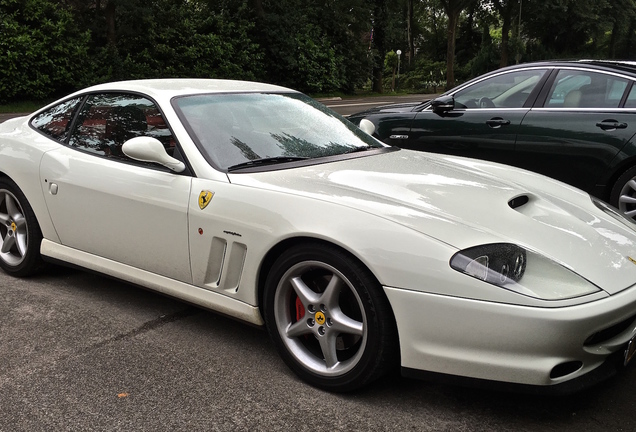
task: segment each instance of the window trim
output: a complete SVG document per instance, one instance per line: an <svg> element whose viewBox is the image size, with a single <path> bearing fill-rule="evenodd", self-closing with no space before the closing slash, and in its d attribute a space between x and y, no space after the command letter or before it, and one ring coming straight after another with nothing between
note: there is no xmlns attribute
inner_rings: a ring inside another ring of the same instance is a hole
<svg viewBox="0 0 636 432"><path fill-rule="evenodd" d="M602 113L607 112L628 112L636 110L636 107L632 108L625 108L624 105L629 91L636 81L636 77L613 71L589 67L565 66L555 67L549 79L544 85L544 90L531 110L550 111L575 112L598 112ZM628 84L620 101L618 107L612 108L597 108L593 107L589 108L575 107L545 107L552 87L558 75L561 70L572 70L609 75L627 80Z"/></svg>
<svg viewBox="0 0 636 432"><path fill-rule="evenodd" d="M378 140L381 147L361 153L346 153L337 155L311 158L304 160L283 163L279 164L242 168L238 170L230 171L226 168L218 166L205 149L205 147L199 140L197 135L190 125L178 104L179 99L200 96L213 95L217 96L228 95L253 94L296 95L307 96L302 93L297 91L288 89L281 91L263 91L259 90L237 91L210 92L204 91L190 94L173 96L170 102L174 111L202 157L214 170L227 175L232 174L236 174L262 172L269 172L300 167L310 166L343 160L371 156L375 154L400 150L399 148L391 146ZM349 121L339 114L324 105L322 110L328 114ZM353 129L359 129L354 124Z"/></svg>
<svg viewBox="0 0 636 432"><path fill-rule="evenodd" d="M47 138L67 148L87 154L92 156L139 167L157 170L157 171L168 172L178 175L182 175L196 177L187 157L180 144L178 139L165 115L165 113L161 106L153 97L141 92L114 89L110 90L91 91L79 94L75 94L46 106L32 115L28 124L34 131ZM79 114L84 107L89 97L95 95L104 95L106 94L117 94L138 96L148 100L154 105L161 115L175 142L175 152L179 157L178 159L185 164L186 169L180 173L175 172L166 167L152 163L147 163L128 158L126 159L109 157L68 145L70 140L77 127L77 123L79 119ZM33 120L39 115L53 108L74 98L80 98L79 102L73 111L67 136L64 141L57 140L43 132L33 125Z"/></svg>
<svg viewBox="0 0 636 432"><path fill-rule="evenodd" d="M522 107L514 108L501 107L489 108L453 108L453 112L468 112L476 110L482 111L505 110L528 110L534 107L542 91L545 87L547 82L558 67L551 65L536 65L527 67L511 69L495 72L478 77L467 82L444 93L439 96L448 95L455 96L458 92L462 91L468 87L479 83L485 80L502 75L518 72L537 70L545 70L545 72L538 82ZM429 105L417 112L433 111L429 101Z"/></svg>

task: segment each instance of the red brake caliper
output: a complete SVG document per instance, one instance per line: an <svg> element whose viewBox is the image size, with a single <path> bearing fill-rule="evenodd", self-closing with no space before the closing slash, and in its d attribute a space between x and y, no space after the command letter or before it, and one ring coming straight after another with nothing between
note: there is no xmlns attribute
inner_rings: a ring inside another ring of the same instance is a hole
<svg viewBox="0 0 636 432"><path fill-rule="evenodd" d="M297 297L296 300L295 304L296 308L296 317L297 321L299 321L304 317L305 313L305 309L299 297Z"/></svg>

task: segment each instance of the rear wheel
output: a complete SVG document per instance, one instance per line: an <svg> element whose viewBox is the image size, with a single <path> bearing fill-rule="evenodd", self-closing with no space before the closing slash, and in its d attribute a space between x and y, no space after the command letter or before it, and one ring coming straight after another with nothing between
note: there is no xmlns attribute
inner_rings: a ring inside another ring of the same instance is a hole
<svg viewBox="0 0 636 432"><path fill-rule="evenodd" d="M392 312L380 285L364 266L338 249L320 244L293 247L282 255L275 263L267 279L265 291L265 319L269 332L285 362L300 377L314 386L333 391L349 391L361 387L384 374L396 358L398 342Z"/></svg>
<svg viewBox="0 0 636 432"><path fill-rule="evenodd" d="M42 235L34 213L21 190L11 181L7 179L0 179L0 267L8 273L17 276L26 276L38 271L42 264L41 257L39 251Z"/></svg>
<svg viewBox="0 0 636 432"><path fill-rule="evenodd" d="M616 207L628 218L636 221L636 167L632 167L620 176L613 187L610 198L610 203Z"/></svg>

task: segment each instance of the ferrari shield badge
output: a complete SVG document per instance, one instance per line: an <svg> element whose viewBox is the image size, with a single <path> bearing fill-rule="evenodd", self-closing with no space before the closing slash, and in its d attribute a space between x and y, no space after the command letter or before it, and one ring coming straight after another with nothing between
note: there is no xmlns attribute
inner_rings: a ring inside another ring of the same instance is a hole
<svg viewBox="0 0 636 432"><path fill-rule="evenodd" d="M198 203L201 210L202 210L206 208L213 197L213 192L207 191L203 191L199 194Z"/></svg>
<svg viewBox="0 0 636 432"><path fill-rule="evenodd" d="M636 264L636 259L632 258L631 256L627 256L628 260L634 264Z"/></svg>

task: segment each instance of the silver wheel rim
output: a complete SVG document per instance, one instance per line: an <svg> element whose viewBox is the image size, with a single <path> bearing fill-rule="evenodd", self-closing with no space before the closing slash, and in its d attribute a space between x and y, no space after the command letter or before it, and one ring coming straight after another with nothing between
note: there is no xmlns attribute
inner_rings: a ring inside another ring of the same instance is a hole
<svg viewBox="0 0 636 432"><path fill-rule="evenodd" d="M24 212L17 198L9 191L4 189L0 189L0 259L10 266L16 266L23 262L27 252L28 228Z"/></svg>
<svg viewBox="0 0 636 432"><path fill-rule="evenodd" d="M300 364L312 372L322 376L338 376L351 371L359 362L364 352L367 341L367 326L363 303L349 280L335 268L322 262L314 261L305 261L292 266L282 277L277 288L274 301L274 312L278 332L287 349ZM304 314L299 318L301 309Z"/></svg>
<svg viewBox="0 0 636 432"><path fill-rule="evenodd" d="M630 219L636 219L636 178L632 178L624 185L620 192L618 200L618 205L620 212Z"/></svg>

